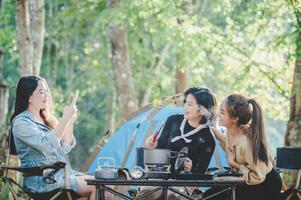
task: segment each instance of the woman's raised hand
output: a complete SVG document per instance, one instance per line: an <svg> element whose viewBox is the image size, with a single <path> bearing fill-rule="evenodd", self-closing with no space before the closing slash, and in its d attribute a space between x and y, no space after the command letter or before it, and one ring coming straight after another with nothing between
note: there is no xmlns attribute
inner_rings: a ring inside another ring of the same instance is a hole
<svg viewBox="0 0 301 200"><path fill-rule="evenodd" d="M155 149L157 147L158 143L158 141L156 140L154 140L153 136L149 136L146 140L145 142L145 146L150 149Z"/></svg>
<svg viewBox="0 0 301 200"><path fill-rule="evenodd" d="M74 111L76 112L72 111L74 112L70 119L71 119L72 122L75 122L77 118L77 109L76 104L79 94L79 90L76 90L71 102L72 103L68 106L70 107L76 110ZM66 107L65 108L66 110Z"/></svg>
<svg viewBox="0 0 301 200"><path fill-rule="evenodd" d="M72 105L72 104L68 106L65 106L63 114L63 118L65 118L69 120L72 119L74 121L77 117L77 110L78 112L76 105Z"/></svg>

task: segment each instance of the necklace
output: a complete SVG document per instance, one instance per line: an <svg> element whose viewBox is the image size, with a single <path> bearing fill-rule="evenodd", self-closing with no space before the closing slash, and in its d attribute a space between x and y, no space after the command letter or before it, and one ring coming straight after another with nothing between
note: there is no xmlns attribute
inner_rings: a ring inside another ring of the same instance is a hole
<svg viewBox="0 0 301 200"><path fill-rule="evenodd" d="M188 131L190 132L184 134L184 129L186 122L187 124L187 119L183 119L182 124L181 122L180 130L181 134L180 136L176 136L170 140L172 141L170 142L175 142L181 139L182 139L187 143L189 143L193 140L186 138L193 135L202 129L208 127L208 124L202 124L197 127L191 131Z"/></svg>

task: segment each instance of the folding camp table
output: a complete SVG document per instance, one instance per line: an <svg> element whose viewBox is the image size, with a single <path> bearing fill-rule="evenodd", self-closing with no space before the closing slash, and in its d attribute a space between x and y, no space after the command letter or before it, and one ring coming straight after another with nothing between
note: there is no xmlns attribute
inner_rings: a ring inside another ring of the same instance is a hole
<svg viewBox="0 0 301 200"><path fill-rule="evenodd" d="M245 181L240 177L215 177L211 180L177 180L171 179L167 180L155 179L150 180L146 179L134 179L130 180L118 179L111 180L107 179L86 179L88 185L95 185L96 189L96 200L100 200L104 199L104 192L106 191L116 195L123 199L128 200L137 199L135 200L141 199L146 196L154 192L161 190L163 191L163 200L167 200L167 191L169 190L176 193L181 196L186 197L184 198L193 200L193 198L173 188L174 187L181 186L204 187L212 187L216 186L223 187L227 189L231 189L232 193L232 199L235 200L235 190L237 186L245 184ZM112 185L120 185L143 186L158 186L155 189L142 195L137 196L133 198L126 195L122 194L108 186Z"/></svg>

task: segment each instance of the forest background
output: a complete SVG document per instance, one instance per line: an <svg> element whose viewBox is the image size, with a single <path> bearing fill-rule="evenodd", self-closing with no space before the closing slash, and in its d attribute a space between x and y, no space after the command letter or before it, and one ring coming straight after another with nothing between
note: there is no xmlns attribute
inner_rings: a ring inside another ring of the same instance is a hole
<svg viewBox="0 0 301 200"><path fill-rule="evenodd" d="M69 155L73 168L80 170L106 130L115 130L130 113L143 106L151 103L155 104L164 97L176 94L191 86L206 86L212 89L220 102L226 96L232 93L240 93L257 99L263 107L270 150L275 155L276 148L285 145L301 145L301 139L301 104L300 87L301 75L300 2L292 0L130 0L14 0L0 0L0 123L0 130L2 141L9 127L9 118L13 112L16 84L20 76L27 74L38 74L47 80L51 88L54 102L54 112L57 117L61 116L63 107L70 102L75 90L79 88L80 94L77 104L79 113L74 129L77 145Z"/></svg>

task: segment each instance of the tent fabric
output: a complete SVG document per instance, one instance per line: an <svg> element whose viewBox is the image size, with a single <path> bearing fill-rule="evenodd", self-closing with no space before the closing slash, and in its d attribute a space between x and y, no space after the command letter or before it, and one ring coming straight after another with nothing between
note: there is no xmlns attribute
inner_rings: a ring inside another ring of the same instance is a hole
<svg viewBox="0 0 301 200"><path fill-rule="evenodd" d="M130 169L136 165L136 149L144 145L144 140L146 136L149 126L153 123L155 124L151 134L158 130L168 117L175 114L183 114L183 107L165 106L157 111L153 110L158 108L149 108L139 113L131 119L123 124L113 135L105 145L104 145L88 168L88 172L94 172L98 168L102 161L111 158L115 161L115 167L120 167L123 159L134 134L135 142L127 160L125 163L126 168ZM227 166L227 161L224 153L220 146L218 141L216 141L216 144L221 163L223 166ZM209 167L216 167L216 161L213 155Z"/></svg>

